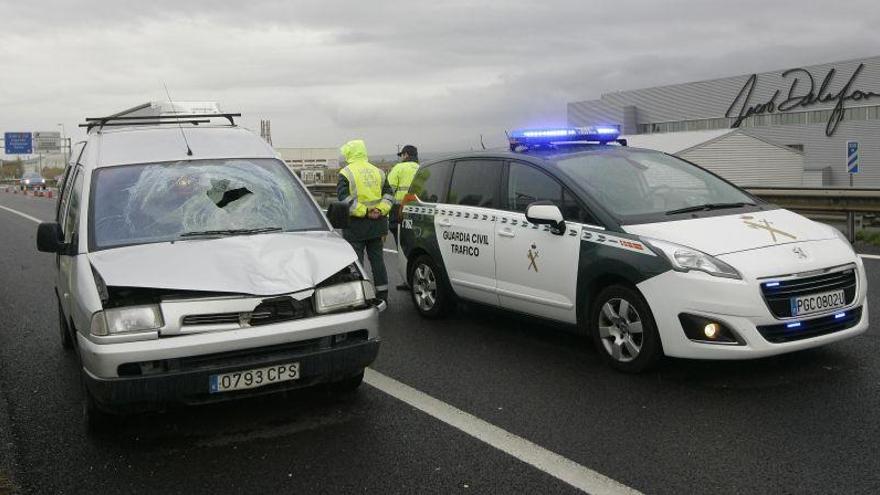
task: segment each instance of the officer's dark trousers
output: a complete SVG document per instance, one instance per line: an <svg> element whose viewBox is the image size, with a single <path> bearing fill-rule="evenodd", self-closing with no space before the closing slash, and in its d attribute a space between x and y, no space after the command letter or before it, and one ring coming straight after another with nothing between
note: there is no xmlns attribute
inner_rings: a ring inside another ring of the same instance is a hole
<svg viewBox="0 0 880 495"><path fill-rule="evenodd" d="M374 282L377 292L388 292L388 284L387 273L384 261L382 237L373 239L355 241L349 240L357 255L359 261L363 266L365 250L370 263Z"/></svg>

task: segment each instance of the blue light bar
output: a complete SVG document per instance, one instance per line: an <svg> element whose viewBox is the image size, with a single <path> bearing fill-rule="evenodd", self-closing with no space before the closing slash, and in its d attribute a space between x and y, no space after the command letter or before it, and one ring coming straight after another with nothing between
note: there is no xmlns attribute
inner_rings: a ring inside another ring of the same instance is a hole
<svg viewBox="0 0 880 495"><path fill-rule="evenodd" d="M792 322L794 323L789 323L785 326L788 328L796 328L801 326L801 322Z"/></svg>
<svg viewBox="0 0 880 495"><path fill-rule="evenodd" d="M512 148L519 145L528 146L537 146L555 144L590 142L606 143L612 141L617 140L620 135L620 130L619 126L602 125L604 126L576 127L544 128L524 129L516 130L510 133L509 140Z"/></svg>
<svg viewBox="0 0 880 495"><path fill-rule="evenodd" d="M836 314L835 313L834 318L837 319L844 318L846 315L846 313L844 312Z"/></svg>
<svg viewBox="0 0 880 495"><path fill-rule="evenodd" d="M770 282L765 284L765 287L776 287L780 285L780 282Z"/></svg>

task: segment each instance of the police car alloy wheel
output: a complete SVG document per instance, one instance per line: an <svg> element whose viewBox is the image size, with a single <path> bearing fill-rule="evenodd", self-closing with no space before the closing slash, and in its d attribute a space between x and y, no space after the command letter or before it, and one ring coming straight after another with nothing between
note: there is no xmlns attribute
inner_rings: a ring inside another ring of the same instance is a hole
<svg viewBox="0 0 880 495"><path fill-rule="evenodd" d="M450 304L450 296L440 270L429 256L419 256L413 265L410 276L411 293L413 302L420 314L429 318L438 318L442 316L448 311Z"/></svg>
<svg viewBox="0 0 880 495"><path fill-rule="evenodd" d="M649 308L642 298L636 291L622 285L613 285L601 291L596 298L591 312L592 334L598 353L615 368L627 372L640 372L656 364L662 356L662 351L658 332Z"/></svg>

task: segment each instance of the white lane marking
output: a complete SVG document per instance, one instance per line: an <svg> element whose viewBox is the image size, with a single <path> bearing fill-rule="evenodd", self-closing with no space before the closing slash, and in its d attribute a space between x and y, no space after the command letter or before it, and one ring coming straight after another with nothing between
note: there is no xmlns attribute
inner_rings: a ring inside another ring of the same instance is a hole
<svg viewBox="0 0 880 495"><path fill-rule="evenodd" d="M574 487L591 494L636 494L640 492L527 440L522 438L393 379L368 367L364 379L367 384L457 429Z"/></svg>
<svg viewBox="0 0 880 495"><path fill-rule="evenodd" d="M39 224L43 222L43 220L38 219L34 217L19 211L0 205L0 208L9 212L15 214L32 221Z"/></svg>
<svg viewBox="0 0 880 495"><path fill-rule="evenodd" d="M390 253L397 254L398 252L398 251L386 248L383 248L384 251Z"/></svg>
<svg viewBox="0 0 880 495"><path fill-rule="evenodd" d="M864 259L871 259L880 260L880 255L860 254L857 255Z"/></svg>

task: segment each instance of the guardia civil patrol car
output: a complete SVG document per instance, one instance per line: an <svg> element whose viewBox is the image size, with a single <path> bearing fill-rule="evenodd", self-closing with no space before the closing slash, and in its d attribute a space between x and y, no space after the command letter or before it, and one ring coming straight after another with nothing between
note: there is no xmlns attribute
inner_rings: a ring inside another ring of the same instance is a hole
<svg viewBox="0 0 880 495"><path fill-rule="evenodd" d="M604 359L621 371L638 372L666 356L707 359L743 359L779 354L831 343L863 333L868 327L865 268L847 240L837 230L765 202L691 162L657 151L627 147L616 126L525 130L510 134L510 152L470 152L422 165L404 202L399 251L416 309L427 318L440 318L459 298L575 325L590 335Z"/></svg>

